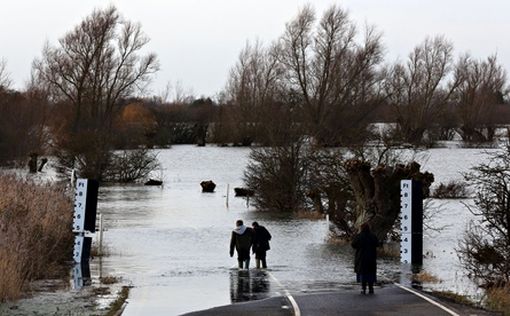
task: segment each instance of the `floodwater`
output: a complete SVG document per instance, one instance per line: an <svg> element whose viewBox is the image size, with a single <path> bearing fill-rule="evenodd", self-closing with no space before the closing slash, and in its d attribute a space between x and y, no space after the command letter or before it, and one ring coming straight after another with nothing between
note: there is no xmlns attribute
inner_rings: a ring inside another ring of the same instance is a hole
<svg viewBox="0 0 510 316"><path fill-rule="evenodd" d="M243 171L248 161L249 148L175 146L159 152L165 183L164 187L150 187L137 185L101 187L98 209L103 215L105 228L104 240L109 255L102 259L102 274L119 276L133 285L124 315L174 315L231 303L280 295L285 292L298 293L329 290L341 287L353 287L354 281L352 251L349 246L329 243L329 224L327 220L298 219L257 211L246 205L246 199L233 197L233 187L242 186ZM435 205L441 209L432 222L437 226L449 225L439 233L428 233L424 239L424 252L428 254L424 261L424 269L443 281L431 287L473 294L473 287L462 273L454 250L471 215L460 202L451 200ZM247 225L256 220L270 231L273 237L268 255L268 271L237 271L237 259L228 257L230 233L237 219L243 219ZM464 171L486 157L481 149L433 149L420 156L424 169L435 173L437 183L462 178L460 171ZM387 282L399 281L399 260L379 260L379 281ZM202 193L199 183L204 180L213 180L217 185L215 193ZM230 190L227 208L227 186Z"/></svg>

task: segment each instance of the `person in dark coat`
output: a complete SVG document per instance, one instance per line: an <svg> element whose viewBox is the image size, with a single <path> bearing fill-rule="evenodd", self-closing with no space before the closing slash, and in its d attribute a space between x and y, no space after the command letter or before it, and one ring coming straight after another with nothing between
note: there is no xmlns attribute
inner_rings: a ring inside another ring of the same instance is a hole
<svg viewBox="0 0 510 316"><path fill-rule="evenodd" d="M376 281L376 268L377 253L376 249L379 245L379 242L377 238L370 230L371 229L367 222L361 226L361 232L355 236L351 244L355 251L355 261L354 259L355 266L354 268L357 275L357 282L361 282L362 286L362 294L366 294L366 288L368 283L369 294L374 294L374 290L373 286Z"/></svg>
<svg viewBox="0 0 510 316"><path fill-rule="evenodd" d="M269 242L272 237L268 230L263 226L259 225L257 222L253 222L252 225L254 232L255 232L253 246L253 253L255 253L256 263L256 267L260 269L260 263L262 263L262 268L267 268L266 257L266 253L270 248Z"/></svg>
<svg viewBox="0 0 510 316"><path fill-rule="evenodd" d="M232 231L230 245L230 257L233 257L234 253L234 249L237 251L239 268L242 269L244 264L245 269L249 269L250 257L250 249L253 244L254 233L253 229L244 225L242 220L236 220L236 228Z"/></svg>

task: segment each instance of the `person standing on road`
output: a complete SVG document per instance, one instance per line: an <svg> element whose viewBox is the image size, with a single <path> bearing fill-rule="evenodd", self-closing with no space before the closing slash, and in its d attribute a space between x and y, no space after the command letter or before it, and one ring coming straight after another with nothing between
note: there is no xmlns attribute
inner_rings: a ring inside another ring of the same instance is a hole
<svg viewBox="0 0 510 316"><path fill-rule="evenodd" d="M253 222L252 225L254 232L253 253L255 254L256 262L256 267L260 269L260 265L262 262L262 268L267 268L266 257L266 253L270 248L269 242L272 237L268 230L263 226L259 225L257 222Z"/></svg>
<svg viewBox="0 0 510 316"><path fill-rule="evenodd" d="M242 269L244 264L244 268L249 270L250 256L250 249L253 244L254 233L252 228L245 226L242 220L236 220L236 228L232 232L230 244L230 257L233 257L234 253L234 249L237 251L239 268Z"/></svg>
<svg viewBox="0 0 510 316"><path fill-rule="evenodd" d="M370 231L370 227L368 223L365 223L361 226L360 233L355 236L351 244L355 251L355 258L354 262L355 266L354 268L357 275L357 282L361 282L362 286L362 294L366 294L366 288L368 283L369 294L374 294L374 290L373 286L376 281L376 268L377 253L376 249L379 245L379 242L376 236Z"/></svg>

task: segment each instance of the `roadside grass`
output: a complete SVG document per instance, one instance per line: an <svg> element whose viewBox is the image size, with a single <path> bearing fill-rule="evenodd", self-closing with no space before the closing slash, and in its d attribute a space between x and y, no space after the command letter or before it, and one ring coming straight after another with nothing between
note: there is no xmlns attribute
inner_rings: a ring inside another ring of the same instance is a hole
<svg viewBox="0 0 510 316"><path fill-rule="evenodd" d="M123 286L121 290L118 295L117 299L110 304L110 308L108 312L105 316L116 316L121 314L124 304L127 299L129 295L130 290L130 286Z"/></svg>
<svg viewBox="0 0 510 316"><path fill-rule="evenodd" d="M417 281L421 283L440 283L441 281L438 277L425 271L422 271L416 274L413 274L412 279L413 277L413 281Z"/></svg>
<svg viewBox="0 0 510 316"><path fill-rule="evenodd" d="M72 252L73 242L73 235L71 231L72 221L72 202L66 195L64 188L53 184L37 184L32 181L11 175L0 174L0 301L14 300L21 297L25 288L30 281L44 278L66 277L68 265Z"/></svg>
<svg viewBox="0 0 510 316"><path fill-rule="evenodd" d="M504 316L510 316L510 285L503 287L498 287L492 288L487 290L486 295L487 296L486 300L486 304L488 308L495 311L502 312Z"/></svg>
<svg viewBox="0 0 510 316"><path fill-rule="evenodd" d="M449 291L434 291L430 292L430 294L436 297L441 299L462 305L473 307L477 307L477 305L467 296L459 294Z"/></svg>

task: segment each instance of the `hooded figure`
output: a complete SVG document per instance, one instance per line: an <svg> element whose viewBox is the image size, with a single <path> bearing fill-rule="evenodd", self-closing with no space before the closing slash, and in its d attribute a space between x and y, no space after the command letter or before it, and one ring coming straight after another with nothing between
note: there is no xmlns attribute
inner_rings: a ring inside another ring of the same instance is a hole
<svg viewBox="0 0 510 316"><path fill-rule="evenodd" d="M237 251L239 268L242 269L243 267L243 263L245 264L245 268L248 269L250 260L250 249L253 243L253 229L248 227L244 225L242 220L238 220L236 223L236 227L233 231L231 236L230 247L230 257L233 257L234 253L234 249Z"/></svg>
<svg viewBox="0 0 510 316"><path fill-rule="evenodd" d="M269 242L272 237L268 230L264 226L260 226L257 222L253 222L252 225L254 232L253 253L255 253L256 263L256 267L260 269L260 264L262 261L262 268L267 268L266 257L266 253L270 248Z"/></svg>
<svg viewBox="0 0 510 316"><path fill-rule="evenodd" d="M370 226L366 223L361 226L361 232L355 236L351 244L355 251L355 258L354 262L355 266L354 268L357 275L357 282L361 282L362 286L362 294L366 294L366 288L368 283L369 290L369 294L374 294L373 286L376 281L376 268L377 253L376 249L379 245L379 242L377 238L370 230Z"/></svg>

